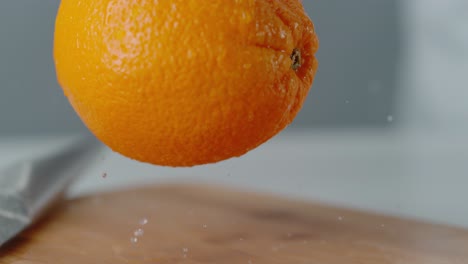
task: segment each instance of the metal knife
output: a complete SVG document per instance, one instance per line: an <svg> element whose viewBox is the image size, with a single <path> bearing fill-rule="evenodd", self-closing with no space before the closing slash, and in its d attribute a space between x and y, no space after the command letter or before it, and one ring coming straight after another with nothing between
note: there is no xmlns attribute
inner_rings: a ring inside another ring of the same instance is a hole
<svg viewBox="0 0 468 264"><path fill-rule="evenodd" d="M98 156L103 145L98 140L93 137L86 137L72 140L67 144L49 154L36 159L19 162L5 169L0 171L0 247L13 238L36 221L52 206L61 199L64 192L71 182L79 176L86 169L98 160Z"/></svg>

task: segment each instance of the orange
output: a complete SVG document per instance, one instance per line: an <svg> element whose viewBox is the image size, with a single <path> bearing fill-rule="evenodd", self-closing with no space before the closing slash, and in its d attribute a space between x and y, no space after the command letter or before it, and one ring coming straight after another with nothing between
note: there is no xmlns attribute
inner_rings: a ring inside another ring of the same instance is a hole
<svg viewBox="0 0 468 264"><path fill-rule="evenodd" d="M54 56L58 81L71 104L88 128L103 142L115 151L136 160L166 166L191 166L216 162L245 154L271 138L291 123L301 107L311 86L318 63L315 57L318 41L313 24L299 0L62 0L55 25Z"/></svg>

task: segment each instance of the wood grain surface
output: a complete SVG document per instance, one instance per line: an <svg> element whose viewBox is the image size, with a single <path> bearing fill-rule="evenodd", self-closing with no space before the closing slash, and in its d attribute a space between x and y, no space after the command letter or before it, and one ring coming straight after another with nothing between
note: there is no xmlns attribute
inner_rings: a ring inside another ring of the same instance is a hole
<svg viewBox="0 0 468 264"><path fill-rule="evenodd" d="M468 263L468 231L460 229L381 216L309 203L286 200L281 198L258 194L233 191L221 188L183 185L169 185L111 193L70 201L55 210L52 214L1 250L0 263L14 263L18 264L35 263L41 264L58 263L80 264L85 263L113 264L126 263L219 263L272 264L277 263L306 264L382 264L386 263L411 264L421 263L430 264Z"/></svg>

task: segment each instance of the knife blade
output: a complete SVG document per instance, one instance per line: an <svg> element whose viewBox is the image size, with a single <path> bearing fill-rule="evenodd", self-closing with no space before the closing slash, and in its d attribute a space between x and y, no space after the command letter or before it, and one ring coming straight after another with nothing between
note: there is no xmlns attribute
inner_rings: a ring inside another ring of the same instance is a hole
<svg viewBox="0 0 468 264"><path fill-rule="evenodd" d="M50 208L61 199L64 192L71 182L76 179L88 168L98 160L98 156L103 146L98 140L93 137L88 136L74 139L48 154L35 158L18 162L0 171L0 246L3 245L36 221Z"/></svg>

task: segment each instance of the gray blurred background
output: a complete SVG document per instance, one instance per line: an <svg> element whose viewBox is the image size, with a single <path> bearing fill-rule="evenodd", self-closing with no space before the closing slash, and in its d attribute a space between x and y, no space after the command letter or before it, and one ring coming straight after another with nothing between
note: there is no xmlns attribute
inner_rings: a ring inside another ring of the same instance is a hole
<svg viewBox="0 0 468 264"><path fill-rule="evenodd" d="M315 83L304 108L290 129L318 127L387 127L392 124L388 119L394 111L397 92L395 80L399 50L400 36L398 22L397 1L393 0L304 0L304 5L315 23L320 39L321 46L318 55L320 64ZM81 131L85 129L69 105L56 82L52 56L54 22L59 0L17 0L15 1L1 1L0 9L0 134L27 134L64 133Z"/></svg>

